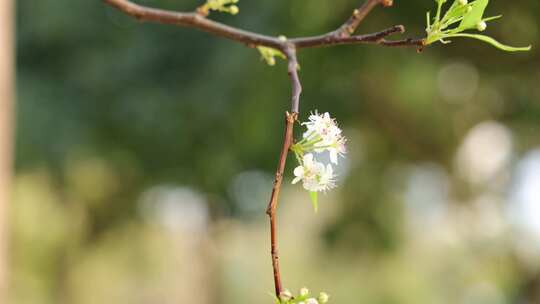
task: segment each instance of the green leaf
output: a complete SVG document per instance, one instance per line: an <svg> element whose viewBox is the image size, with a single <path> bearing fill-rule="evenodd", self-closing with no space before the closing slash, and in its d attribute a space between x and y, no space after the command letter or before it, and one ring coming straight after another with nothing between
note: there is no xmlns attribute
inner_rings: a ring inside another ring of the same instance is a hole
<svg viewBox="0 0 540 304"><path fill-rule="evenodd" d="M458 0L456 0L450 8L446 13L442 20L442 22L447 24L448 25L452 24L459 21L460 20L462 20L462 18L466 13L468 7L473 5L466 5L462 6L458 4ZM451 21L452 19L452 22L448 22Z"/></svg>
<svg viewBox="0 0 540 304"><path fill-rule="evenodd" d="M316 212L318 212L318 192L312 191L309 192L311 201L313 205L315 213Z"/></svg>
<svg viewBox="0 0 540 304"><path fill-rule="evenodd" d="M458 34L453 34L449 36L452 37L464 37L476 39L483 41L492 45L495 47L504 51L512 52L521 51L530 51L532 47L530 45L526 47L514 47L505 45L492 38L488 36L477 34L456 33Z"/></svg>
<svg viewBox="0 0 540 304"><path fill-rule="evenodd" d="M257 46L257 49L261 55L262 59L265 60L268 65L273 66L274 66L276 62L275 57L279 57L284 59L288 58L282 52L276 49L268 47L261 46Z"/></svg>
<svg viewBox="0 0 540 304"><path fill-rule="evenodd" d="M483 16L486 8L490 0L477 0L471 3L472 10L464 16L462 21L459 26L460 31L473 28L476 28L477 24L482 21Z"/></svg>
<svg viewBox="0 0 540 304"><path fill-rule="evenodd" d="M459 7L460 9L459 0L455 0L445 14L445 15L442 20L444 21L459 15L458 13ZM461 8L463 8L462 6Z"/></svg>

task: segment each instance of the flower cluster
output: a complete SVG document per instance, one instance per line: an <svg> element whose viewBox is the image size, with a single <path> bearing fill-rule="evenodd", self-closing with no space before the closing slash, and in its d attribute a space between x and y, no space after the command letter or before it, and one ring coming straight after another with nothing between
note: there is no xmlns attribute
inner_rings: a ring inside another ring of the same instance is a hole
<svg viewBox="0 0 540 304"><path fill-rule="evenodd" d="M294 170L295 177L291 183L295 184L301 181L304 188L311 193L311 197L316 209L318 192L324 192L335 187L335 176L332 164L338 164L338 159L346 153L346 138L342 135L342 131L338 126L335 119L331 118L329 113L320 114L316 112L310 115L307 122L301 123L307 129L303 134L303 139L292 145L291 150L294 152L299 164ZM328 152L331 163L325 164L319 161L315 158L315 154L320 154L324 152Z"/></svg>
<svg viewBox="0 0 540 304"><path fill-rule="evenodd" d="M329 295L325 292L321 292L317 297L312 297L308 289L304 287L300 289L298 296L294 297L289 290L284 290L276 301L277 304L323 304L327 303L329 299Z"/></svg>
<svg viewBox="0 0 540 304"><path fill-rule="evenodd" d="M342 155L346 153L345 145L346 141L345 137L342 136L342 132L333 118L331 118L328 112L320 115L316 112L309 116L309 121L302 124L306 126L307 130L303 135L303 147L308 149L312 148L317 152L322 152L326 150L330 153L331 163L338 164L338 155Z"/></svg>
<svg viewBox="0 0 540 304"><path fill-rule="evenodd" d="M291 183L295 184L303 180L303 187L307 190L313 192L326 191L335 187L333 169L330 164L325 165L322 163L315 160L313 154L309 153L303 156L300 166L297 166L294 170L295 177Z"/></svg>

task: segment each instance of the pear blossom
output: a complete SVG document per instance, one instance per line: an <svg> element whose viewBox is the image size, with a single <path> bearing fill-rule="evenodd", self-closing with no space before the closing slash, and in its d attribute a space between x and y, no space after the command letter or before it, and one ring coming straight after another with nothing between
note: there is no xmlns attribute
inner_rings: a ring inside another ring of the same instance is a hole
<svg viewBox="0 0 540 304"><path fill-rule="evenodd" d="M298 296L294 296L288 289L284 289L280 294L279 303L284 304L326 304L329 299L329 295L324 292L320 292L318 297L311 297L309 289L304 287L299 290Z"/></svg>
<svg viewBox="0 0 540 304"><path fill-rule="evenodd" d="M306 127L301 140L291 145L290 150L294 153L299 164L294 170L294 178L292 182L294 184L302 181L303 188L310 192L310 198L313 204L315 212L317 212L318 207L318 192L325 192L335 187L335 178L336 178L332 164L338 165L338 158L346 153L346 145L347 139L342 135L342 131L335 120L328 112L320 114L316 111L310 114L308 121L301 124ZM328 152L330 163L323 163L315 159L315 155L317 155Z"/></svg>
<svg viewBox="0 0 540 304"><path fill-rule="evenodd" d="M288 300L292 299L293 295L292 294L289 290L286 289L280 293L279 297L281 300L282 301L290 301Z"/></svg>
<svg viewBox="0 0 540 304"><path fill-rule="evenodd" d="M331 162L335 164L338 164L338 156L343 156L346 152L346 148L345 144L346 142L346 138L342 137L340 137L327 148L329 152Z"/></svg>
<svg viewBox="0 0 540 304"><path fill-rule="evenodd" d="M321 292L318 298L319 302L323 304L327 303L329 299L329 295L327 293L323 292Z"/></svg>
<svg viewBox="0 0 540 304"><path fill-rule="evenodd" d="M294 169L294 173L295 177L291 183L295 184L301 181L303 182L303 186L307 191L315 192L326 191L335 187L333 168L330 164L325 165L322 163L315 160L313 154L309 153L303 156L302 163Z"/></svg>
<svg viewBox="0 0 540 304"><path fill-rule="evenodd" d="M342 131L338 126L335 119L331 118L329 113L319 114L316 112L310 115L307 122L302 123L302 125L306 126L307 130L303 135L302 145L307 150L311 149L318 153L320 153L326 150L330 153L330 159L333 164L338 164L338 156L343 156L346 152L345 142L346 144L346 138L342 136Z"/></svg>

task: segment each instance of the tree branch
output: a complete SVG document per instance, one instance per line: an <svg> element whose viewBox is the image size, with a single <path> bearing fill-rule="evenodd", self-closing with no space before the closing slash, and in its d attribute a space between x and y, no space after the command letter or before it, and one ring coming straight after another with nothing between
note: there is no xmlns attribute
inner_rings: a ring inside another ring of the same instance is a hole
<svg viewBox="0 0 540 304"><path fill-rule="evenodd" d="M189 13L164 10L147 7L133 3L129 0L102 0L106 3L116 8L126 14L140 20L194 28L253 47L264 46L280 50L288 59L288 72L292 85L291 112L286 112L286 118L284 138L270 200L266 211L270 220L271 254L276 297L279 297L283 290L280 273L277 240L277 225L276 212L287 156L293 141L293 130L294 124L298 117L300 96L302 89L298 73L297 49L349 44L376 44L391 47L411 46L420 49L424 48L424 41L420 39L409 39L390 41L384 39L392 34L405 33L405 28L400 24L375 33L360 35L352 35L363 20L376 6L381 5L387 7L392 5L392 0L367 0L364 4L354 11L351 17L341 26L336 30L323 35L288 39L284 39L260 34L232 27L206 18L207 13L199 11Z"/></svg>
<svg viewBox="0 0 540 304"><path fill-rule="evenodd" d="M391 0L369 0L359 9L355 10L352 16L337 30L324 35L316 36L295 38L287 40L282 40L276 37L256 33L232 27L209 19L197 12L177 12L147 7L134 3L129 0L102 0L106 3L128 15L142 21L147 21L195 28L215 35L245 44L250 47L264 46L274 48L280 50L285 53L287 49L291 47L291 43L296 48L308 48L335 45L368 43L389 46L406 46L419 47L420 40L414 40L410 39L404 40L397 44L391 43L385 43L381 39L389 35L397 33L402 33L406 30L400 25L392 27L392 31L385 30L371 34L351 36L350 33L354 31L367 14L376 6L380 4L387 6L393 5Z"/></svg>

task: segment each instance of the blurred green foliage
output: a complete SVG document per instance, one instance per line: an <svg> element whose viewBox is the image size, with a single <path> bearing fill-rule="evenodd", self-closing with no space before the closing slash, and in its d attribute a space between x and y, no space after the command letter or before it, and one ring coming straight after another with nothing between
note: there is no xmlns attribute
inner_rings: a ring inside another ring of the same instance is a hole
<svg viewBox="0 0 540 304"><path fill-rule="evenodd" d="M123 302L121 294L92 302L92 295L78 296L93 288L74 265L89 258L88 269L96 271L94 279L106 276L97 274L104 260L123 261L122 257L110 258L118 251L143 253L157 243L161 253L168 250L152 230L143 230L137 200L146 189L159 184L184 185L205 194L213 223L236 219L249 223L254 218L262 222L266 199L253 201L248 209L231 195L231 182L239 173L256 169L271 175L275 168L282 138L284 111L288 108L290 91L285 64L279 61L273 68L266 65L255 50L187 28L138 23L97 1L18 1L17 80L16 204L14 208L13 235L15 303L104 303ZM408 284L392 290L393 282L407 282L411 259L404 230L405 210L402 192L406 185L407 167L420 163L433 163L450 175L451 195L465 202L479 191L459 178L454 166L454 155L467 132L481 121L499 121L511 130L517 158L540 144L540 53L534 48L540 44L540 5L539 1L494 1L488 10L505 13L503 22L491 24L488 30L491 35L510 44L532 43L532 52L510 55L474 41L458 40L447 46L435 45L418 54L412 49L386 49L375 46L351 46L306 50L299 53L303 91L300 117L303 121L311 110L328 111L338 118L351 144L348 169L335 202L335 215L316 231L324 237L325 259L336 259L335 266L346 272L349 259L365 257L340 283L336 269L324 273L337 293L347 294L342 288L356 284L355 276L372 275L373 281L362 278L365 294L356 295L366 303L429 303L434 298L427 289L430 277L408 282L414 291L407 298ZM240 1L240 15L212 14L212 18L253 31L290 37L318 34L338 27L358 3L348 0ZM424 35L425 12L433 7L433 1L396 1L392 9L376 9L358 29L363 33L403 23L409 31L404 35L416 38ZM531 280L521 272L510 251L485 262L492 266L501 261L503 275L497 275L508 299L524 297ZM242 281L242 272L227 278L229 266L225 257L213 292L226 295L223 301L210 298L210 302L230 303L239 299L219 278ZM190 10L201 4L195 1L147 0L139 3L177 10ZM455 291L464 284L444 275L453 269L442 269L435 281ZM128 273L143 258L133 255L122 268ZM313 274L314 288L328 290L317 276ZM443 303L455 303L451 291L448 298L436 296ZM267 252L262 249L260 263L268 263ZM455 263L477 259L458 258L469 254L460 252ZM264 228L256 239L264 246ZM330 198L320 197L321 205L330 204ZM142 297L128 303L147 303ZM145 239L144 250L135 241ZM157 268L166 273L167 267L159 264ZM249 266L243 275L250 277ZM452 264L436 266L451 268Z"/></svg>

